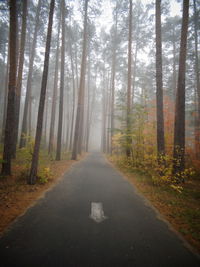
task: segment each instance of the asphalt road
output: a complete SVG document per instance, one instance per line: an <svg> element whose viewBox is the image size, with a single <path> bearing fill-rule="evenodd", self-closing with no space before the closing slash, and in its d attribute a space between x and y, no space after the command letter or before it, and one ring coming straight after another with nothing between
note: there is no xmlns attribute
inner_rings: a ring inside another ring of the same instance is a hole
<svg viewBox="0 0 200 267"><path fill-rule="evenodd" d="M105 267L131 266L138 267L195 267L200 266L199 258L186 248L181 240L169 228L165 222L157 218L156 212L149 206L145 204L144 198L137 194L135 190L103 157L100 153L91 153L87 158L72 167L60 182L21 217L15 222L11 228L0 240L0 266L39 267L58 267L83 266L94 267L98 266Z"/></svg>

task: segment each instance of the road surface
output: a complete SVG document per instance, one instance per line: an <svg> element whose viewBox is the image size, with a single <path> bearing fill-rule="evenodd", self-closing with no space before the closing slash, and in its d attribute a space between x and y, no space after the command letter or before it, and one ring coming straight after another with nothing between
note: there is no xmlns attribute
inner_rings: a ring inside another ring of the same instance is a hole
<svg viewBox="0 0 200 267"><path fill-rule="evenodd" d="M186 248L183 243L167 225L164 221L158 219L155 211L149 206L145 204L144 198L139 195L128 181L106 161L100 153L91 153L87 158L73 166L60 182L21 217L15 222L11 228L0 240L0 266L52 267L80 267L84 266L93 267L124 267L128 266L141 267L199 267L199 258Z"/></svg>

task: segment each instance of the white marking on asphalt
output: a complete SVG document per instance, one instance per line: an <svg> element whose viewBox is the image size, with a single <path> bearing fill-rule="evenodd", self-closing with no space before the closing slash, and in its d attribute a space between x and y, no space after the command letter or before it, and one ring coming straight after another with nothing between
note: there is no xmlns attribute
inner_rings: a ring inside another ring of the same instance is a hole
<svg viewBox="0 0 200 267"><path fill-rule="evenodd" d="M89 217L95 221L95 222L100 223L106 219L108 218L104 215L103 206L101 202L92 202L91 205L91 213Z"/></svg>

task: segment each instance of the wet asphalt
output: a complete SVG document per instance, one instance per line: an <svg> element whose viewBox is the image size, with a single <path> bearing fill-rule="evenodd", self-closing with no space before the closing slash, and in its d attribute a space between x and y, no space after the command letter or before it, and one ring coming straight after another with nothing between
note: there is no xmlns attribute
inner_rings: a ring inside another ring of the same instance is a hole
<svg viewBox="0 0 200 267"><path fill-rule="evenodd" d="M171 230L165 222L159 219L154 209L147 205L143 197L139 195L131 184L117 171L110 165L100 153L90 153L87 158L76 164L65 174L63 179L50 191L13 224L10 229L0 240L0 266L5 267L10 266L43 267L79 267L83 266L94 267L122 267L126 266L141 267L200 267L199 257L191 252L184 244L182 240ZM101 202L106 219L98 223L90 218L92 202Z"/></svg>

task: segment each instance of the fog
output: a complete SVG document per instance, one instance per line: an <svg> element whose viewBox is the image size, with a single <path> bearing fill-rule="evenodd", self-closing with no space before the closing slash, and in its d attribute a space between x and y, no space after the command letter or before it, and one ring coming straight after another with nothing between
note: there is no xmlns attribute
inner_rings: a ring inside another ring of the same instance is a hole
<svg viewBox="0 0 200 267"><path fill-rule="evenodd" d="M125 133L128 111L132 126L133 137L141 119L152 126L156 123L155 103L156 99L156 74L155 15L155 5L154 1L114 1L110 0L96 1L65 1L55 1L55 6L53 12L53 23L51 31L49 58L45 56L47 46L47 31L49 27L50 11L50 1L28 1L26 11L22 0L17 2L15 13L17 14L16 24L18 24L16 34L12 37L17 46L9 50L9 34L12 16L9 12L9 7L7 1L1 1L0 31L1 39L0 51L1 83L0 127L3 141L6 119L9 75L9 54L15 49L18 60L14 74L18 81L17 93L20 97L19 120L17 127L17 147L22 148L31 140L35 140L38 124L38 118L42 118L42 128L40 148L45 150L54 157L57 152L60 156L67 151L74 152L75 158L78 153L95 149L108 153L118 150L121 142L119 136ZM163 1L161 13L162 33L162 54L163 94L165 106L173 106L175 102L175 94L177 83L180 44L182 5L174 1ZM191 114L196 111L194 105L196 98L195 60L194 51L195 47L193 9L191 8L189 13L191 18L189 23L186 84L186 116L190 122L186 127L186 133L189 139L185 141L190 147L194 147L194 142L190 140L194 137L194 118ZM44 73L44 62L48 59L47 78ZM16 71L17 67L22 69L21 78ZM42 89L45 97L40 104ZM130 16L130 6L128 5L132 2L132 10ZM41 105L41 114L39 114L39 105ZM128 108L127 101L131 102ZM167 113L167 117L173 116Z"/></svg>

